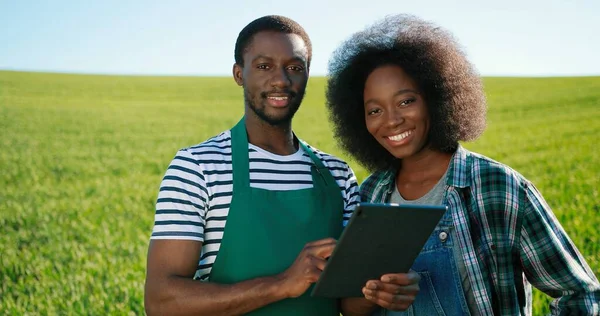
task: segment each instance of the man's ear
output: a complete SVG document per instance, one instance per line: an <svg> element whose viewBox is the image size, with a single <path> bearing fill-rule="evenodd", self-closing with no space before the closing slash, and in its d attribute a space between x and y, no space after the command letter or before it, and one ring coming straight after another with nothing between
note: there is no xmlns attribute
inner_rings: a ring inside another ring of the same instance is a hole
<svg viewBox="0 0 600 316"><path fill-rule="evenodd" d="M243 84L243 68L239 65L236 63L234 63L232 71L233 77L236 82L239 85L237 86L242 86Z"/></svg>

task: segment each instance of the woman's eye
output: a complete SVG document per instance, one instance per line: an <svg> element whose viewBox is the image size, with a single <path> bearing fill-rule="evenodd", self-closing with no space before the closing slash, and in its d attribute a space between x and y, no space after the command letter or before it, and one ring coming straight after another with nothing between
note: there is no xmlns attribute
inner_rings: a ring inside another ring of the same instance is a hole
<svg viewBox="0 0 600 316"><path fill-rule="evenodd" d="M416 100L413 98L409 99L407 99L400 102L399 105L401 106L405 106L409 104L414 102Z"/></svg>
<svg viewBox="0 0 600 316"><path fill-rule="evenodd" d="M368 115L372 115L380 113L382 111L379 109L374 109L367 112Z"/></svg>

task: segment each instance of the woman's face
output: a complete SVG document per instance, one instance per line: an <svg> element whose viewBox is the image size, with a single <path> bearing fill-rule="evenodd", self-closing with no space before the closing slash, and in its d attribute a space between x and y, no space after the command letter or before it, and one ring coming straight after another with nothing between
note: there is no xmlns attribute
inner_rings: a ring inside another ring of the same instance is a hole
<svg viewBox="0 0 600 316"><path fill-rule="evenodd" d="M427 143L430 121L426 104L419 88L412 78L407 75L401 67L394 65L383 65L372 71L365 82L364 91L364 106L366 127L370 134L389 152L397 158L402 159L408 158L420 153Z"/></svg>

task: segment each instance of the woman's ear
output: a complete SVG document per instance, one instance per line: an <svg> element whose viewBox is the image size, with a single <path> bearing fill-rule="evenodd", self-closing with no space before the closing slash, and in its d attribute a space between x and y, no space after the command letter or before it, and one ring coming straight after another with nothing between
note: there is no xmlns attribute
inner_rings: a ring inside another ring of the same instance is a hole
<svg viewBox="0 0 600 316"><path fill-rule="evenodd" d="M241 66L236 63L234 63L232 71L233 77L236 82L238 85L239 86L243 86L243 70L242 66Z"/></svg>

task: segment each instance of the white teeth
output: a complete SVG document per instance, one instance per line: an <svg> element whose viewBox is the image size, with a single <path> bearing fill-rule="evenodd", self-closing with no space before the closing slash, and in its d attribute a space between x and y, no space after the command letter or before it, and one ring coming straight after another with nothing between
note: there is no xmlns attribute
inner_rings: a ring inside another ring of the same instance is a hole
<svg viewBox="0 0 600 316"><path fill-rule="evenodd" d="M289 98L287 97L269 97L269 99L270 99L281 101L286 100Z"/></svg>
<svg viewBox="0 0 600 316"><path fill-rule="evenodd" d="M392 136L389 136L388 138L394 141L399 141L409 136L412 132L412 130L410 130L405 132L404 132L400 134Z"/></svg>

